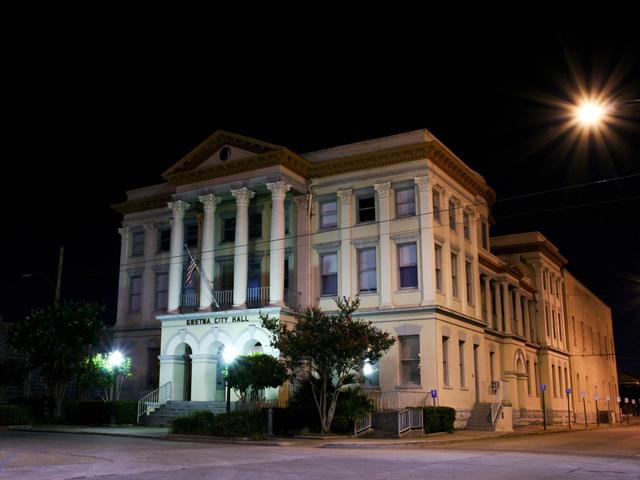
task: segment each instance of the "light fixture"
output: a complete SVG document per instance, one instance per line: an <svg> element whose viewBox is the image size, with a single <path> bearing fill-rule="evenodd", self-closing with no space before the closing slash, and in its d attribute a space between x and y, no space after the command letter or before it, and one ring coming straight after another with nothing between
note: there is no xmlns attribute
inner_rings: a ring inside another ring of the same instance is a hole
<svg viewBox="0 0 640 480"><path fill-rule="evenodd" d="M223 353L223 357L225 364L229 364L234 361L237 356L238 356L238 352L237 351L233 345L228 345L224 347Z"/></svg>
<svg viewBox="0 0 640 480"><path fill-rule="evenodd" d="M124 357L121 352L117 350L109 353L107 361L107 363L110 369L118 368L122 363L124 359Z"/></svg>

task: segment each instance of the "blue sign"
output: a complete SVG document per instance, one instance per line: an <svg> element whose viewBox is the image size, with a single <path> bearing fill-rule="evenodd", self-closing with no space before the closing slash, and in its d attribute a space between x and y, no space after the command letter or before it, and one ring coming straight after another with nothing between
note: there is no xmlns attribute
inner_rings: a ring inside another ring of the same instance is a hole
<svg viewBox="0 0 640 480"><path fill-rule="evenodd" d="M571 388L566 388L566 394L569 395L571 394Z"/></svg>
<svg viewBox="0 0 640 480"><path fill-rule="evenodd" d="M436 398L437 396L437 390L433 389L435 390L431 390L431 396L432 398Z"/></svg>
<svg viewBox="0 0 640 480"><path fill-rule="evenodd" d="M546 391L546 384L540 384L540 389L542 392Z"/></svg>

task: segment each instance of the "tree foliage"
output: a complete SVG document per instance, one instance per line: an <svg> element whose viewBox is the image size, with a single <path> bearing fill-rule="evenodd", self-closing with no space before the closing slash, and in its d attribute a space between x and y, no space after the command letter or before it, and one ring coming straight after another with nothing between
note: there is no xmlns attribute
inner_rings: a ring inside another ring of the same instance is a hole
<svg viewBox="0 0 640 480"><path fill-rule="evenodd" d="M282 362L268 354L258 353L254 353L238 357L228 368L226 372L226 378L229 386L237 392L241 401L246 401L248 392L256 393L266 388L272 388L279 387L288 377L287 369Z"/></svg>
<svg viewBox="0 0 640 480"><path fill-rule="evenodd" d="M359 305L359 299L351 300L343 297L335 300L339 311L334 315L326 314L317 307L307 310L306 314L291 328L285 324L281 324L277 318L262 316L262 325L272 333L272 345L281 352L290 371L299 374L304 374L311 387L314 399L319 415L323 432L328 432L331 426L341 389L351 375L360 371L366 359L375 364L396 340L388 333L380 330L373 326L372 322L352 318Z"/></svg>
<svg viewBox="0 0 640 480"><path fill-rule="evenodd" d="M102 308L92 302L69 302L34 310L20 322L13 326L10 337L11 344L18 350L27 354L29 369L38 369L47 384L56 406L56 417L59 418L62 413L62 403L65 393L66 385L78 371L89 347L97 345L100 340L104 326L98 315Z"/></svg>
<svg viewBox="0 0 640 480"><path fill-rule="evenodd" d="M78 371L77 379L79 386L88 389L100 389L100 396L103 401L118 401L122 385L125 379L131 377L133 373L132 368L132 362L130 357L125 356L121 364L117 367L113 367L109 366L109 353L97 353L97 354L85 357L82 362Z"/></svg>

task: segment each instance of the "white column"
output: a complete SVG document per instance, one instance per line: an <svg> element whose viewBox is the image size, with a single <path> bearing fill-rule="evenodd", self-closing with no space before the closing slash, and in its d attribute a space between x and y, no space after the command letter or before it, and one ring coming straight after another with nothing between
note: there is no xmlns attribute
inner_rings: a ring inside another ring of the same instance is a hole
<svg viewBox="0 0 640 480"><path fill-rule="evenodd" d="M287 193L292 186L284 182L280 181L281 182L267 183L266 186L272 193L271 231L270 238L270 304L283 305L284 285L285 242L284 238L285 234L285 218L284 201Z"/></svg>
<svg viewBox="0 0 640 480"><path fill-rule="evenodd" d="M523 332L523 325L522 308L521 295L519 290L515 290L514 294L515 296L515 315L514 315L516 326L515 331L516 335L525 336L525 332Z"/></svg>
<svg viewBox="0 0 640 480"><path fill-rule="evenodd" d="M529 298L524 298L524 327L525 331L524 333L524 337L532 341L536 340L532 337L531 333L530 312L530 302Z"/></svg>
<svg viewBox="0 0 640 480"><path fill-rule="evenodd" d="M500 283L496 280L494 283L494 298L496 310L495 315L496 313L496 318L495 329L498 331L502 331L502 315L501 291Z"/></svg>
<svg viewBox="0 0 640 480"><path fill-rule="evenodd" d="M422 305L435 305L436 301L435 262L435 249L434 240L432 202L432 186L429 176L414 177L414 181L418 188L419 210L418 210L420 230L422 292ZM447 259L443 257L443 265Z"/></svg>
<svg viewBox="0 0 640 480"><path fill-rule="evenodd" d="M155 275L152 267L154 256L156 252L153 244L155 225L152 223L146 223L144 226L144 265L140 266L144 268L142 291L142 303L141 308L142 318L144 323L151 321L155 322L154 312L155 308Z"/></svg>
<svg viewBox="0 0 640 480"><path fill-rule="evenodd" d="M300 309L306 309L310 304L309 297L311 289L310 284L310 272L309 268L310 262L309 258L310 252L310 237L308 209L308 200L307 195L300 195L293 198L296 205L296 216L297 220L296 225L296 253L295 258L296 284L296 288L300 293Z"/></svg>
<svg viewBox="0 0 640 480"><path fill-rule="evenodd" d="M450 194L445 191L442 196L444 207L441 213L442 230L441 232L445 239L443 247L443 261L442 263L447 306L451 307L453 303L452 273L451 254L451 228L449 220L449 206ZM460 277L460 268L458 268L458 282Z"/></svg>
<svg viewBox="0 0 640 480"><path fill-rule="evenodd" d="M243 308L246 306L248 263L248 206L251 199L255 196L256 193L244 187L236 190L231 190L231 194L236 200L236 217L235 238L234 261L234 280L233 303L233 308Z"/></svg>
<svg viewBox="0 0 640 480"><path fill-rule="evenodd" d="M392 306L391 265L390 215L389 197L391 186L390 182L379 184L375 184L374 188L377 193L378 201L378 218L379 222L380 246L379 256L380 260L380 268L378 278L380 279L379 300L379 306L382 308L387 308Z"/></svg>
<svg viewBox="0 0 640 480"><path fill-rule="evenodd" d="M171 400L183 400L184 392L184 376L185 360L183 355L159 355L160 364L159 381L159 387L167 383L167 382L171 382Z"/></svg>
<svg viewBox="0 0 640 480"><path fill-rule="evenodd" d="M339 278L340 290L340 296L350 298L352 294L351 267L351 243L350 245L351 235L352 217L351 213L352 193L351 189L338 191L337 195L340 201L340 228L341 237Z"/></svg>
<svg viewBox="0 0 640 480"><path fill-rule="evenodd" d="M459 260L458 273L458 279L461 304L461 311L464 313L469 314L470 307L469 307L466 288L466 240L464 236L464 214L463 209L461 206L463 200L460 200L460 204L456 205L455 215L457 226L457 233L459 249L458 256Z"/></svg>
<svg viewBox="0 0 640 480"><path fill-rule="evenodd" d="M216 389L216 378L217 356L205 354L191 354L192 361L191 384L191 401L214 401Z"/></svg>
<svg viewBox="0 0 640 480"><path fill-rule="evenodd" d="M118 229L121 239L120 265L119 278L119 284L117 310L117 321L123 321L127 314L128 304L129 281L127 271L127 265L129 257L129 247L130 229L127 227L123 227Z"/></svg>
<svg viewBox="0 0 640 480"><path fill-rule="evenodd" d="M485 294L485 298L487 318L486 321L489 326L493 326L492 319L493 321L493 314L490 283L490 279L487 274L484 276Z"/></svg>
<svg viewBox="0 0 640 480"><path fill-rule="evenodd" d="M186 202L179 200L175 202L169 202L168 205L173 211L173 216L171 224L170 258L169 277L168 306L168 312L176 312L180 307L180 300L182 285L183 253L184 237L184 215L189 206Z"/></svg>
<svg viewBox="0 0 640 480"><path fill-rule="evenodd" d="M221 202L221 198L217 197L212 194L197 197L204 207L204 215L202 239L200 262L200 269L202 273L200 280L200 301L199 305L200 309L205 311L210 310L213 302L211 292L214 287L214 270L215 254L214 250L215 240L215 214L217 205Z"/></svg>
<svg viewBox="0 0 640 480"><path fill-rule="evenodd" d="M513 321L511 317L511 299L509 289L509 284L506 280L501 282L502 290L503 309L504 315L504 324L505 328L504 333L507 334L512 334L512 323Z"/></svg>
<svg viewBox="0 0 640 480"><path fill-rule="evenodd" d="M469 214L469 224L472 247L472 265L474 292L475 312L476 318L481 319L482 317L481 304L480 275L478 255L478 227L480 220L479 214L475 212Z"/></svg>

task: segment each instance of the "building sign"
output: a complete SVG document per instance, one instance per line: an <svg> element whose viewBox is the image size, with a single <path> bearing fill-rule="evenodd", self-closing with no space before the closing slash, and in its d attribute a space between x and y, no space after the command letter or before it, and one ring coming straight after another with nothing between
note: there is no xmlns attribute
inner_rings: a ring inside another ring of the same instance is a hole
<svg viewBox="0 0 640 480"><path fill-rule="evenodd" d="M248 316L244 315L245 316L232 316L212 317L204 318L186 319L186 326L201 325L221 324L232 323L236 323L249 322Z"/></svg>

